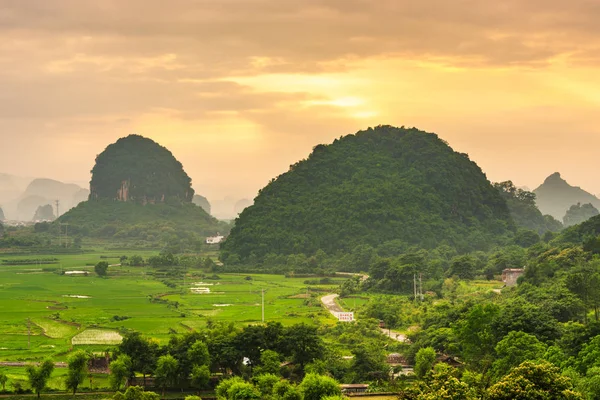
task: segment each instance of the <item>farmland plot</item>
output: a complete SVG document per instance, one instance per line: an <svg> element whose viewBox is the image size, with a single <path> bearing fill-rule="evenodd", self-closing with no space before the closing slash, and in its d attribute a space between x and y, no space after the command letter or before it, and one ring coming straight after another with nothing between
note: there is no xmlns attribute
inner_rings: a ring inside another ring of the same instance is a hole
<svg viewBox="0 0 600 400"><path fill-rule="evenodd" d="M71 340L73 345L81 345L100 344L115 345L121 343L123 338L118 332L110 330L100 329L86 329L86 330L75 336Z"/></svg>

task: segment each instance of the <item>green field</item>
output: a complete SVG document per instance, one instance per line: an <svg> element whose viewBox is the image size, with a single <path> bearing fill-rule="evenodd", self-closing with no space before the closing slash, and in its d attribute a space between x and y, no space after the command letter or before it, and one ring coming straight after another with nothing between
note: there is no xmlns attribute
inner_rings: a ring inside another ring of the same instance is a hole
<svg viewBox="0 0 600 400"><path fill-rule="evenodd" d="M91 265L103 260L116 264L118 259L100 259L101 253L57 256L60 260L58 264L50 266L22 265L1 265L0 271L0 361L19 361L38 360L51 355L56 361L64 360L68 352L77 347L101 351L120 341L118 335L129 330L136 330L163 343L174 333L179 333L203 327L209 320L228 321L238 324L260 323L261 319L262 290L264 290L265 320L289 324L332 319L320 306L319 298L323 291L333 290L342 279L333 279L332 284L309 288L304 282L307 278L287 278L281 275L220 274L218 278L209 273L205 276L201 270L189 270L177 280L174 288L162 283L158 273L149 267L111 266L107 279L96 276ZM65 271L83 271L89 274L61 274ZM28 257L12 257L16 260Z"/></svg>

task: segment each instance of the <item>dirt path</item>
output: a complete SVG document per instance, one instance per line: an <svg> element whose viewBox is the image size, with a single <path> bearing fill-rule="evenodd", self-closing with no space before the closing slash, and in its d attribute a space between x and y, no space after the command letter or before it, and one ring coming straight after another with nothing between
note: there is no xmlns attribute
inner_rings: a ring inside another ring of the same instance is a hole
<svg viewBox="0 0 600 400"><path fill-rule="evenodd" d="M333 316L337 318L337 313L344 312L344 310L337 304L335 300L340 295L336 294L329 294L321 297L321 301L324 306ZM392 339L401 342L407 342L407 338L405 334L393 330L389 330L384 328L380 328L381 332Z"/></svg>
<svg viewBox="0 0 600 400"><path fill-rule="evenodd" d="M0 366L7 367L23 367L32 364L31 362L10 362L6 361L8 362L0 362ZM67 363L63 362L55 362L54 365L57 368L66 368L68 367ZM33 363L33 364L38 365L38 363Z"/></svg>
<svg viewBox="0 0 600 400"><path fill-rule="evenodd" d="M321 297L321 301L322 303L325 307L333 316L337 318L337 313L342 312L343 312L343 310L335 301L335 299L340 296L337 294L330 294L325 296Z"/></svg>

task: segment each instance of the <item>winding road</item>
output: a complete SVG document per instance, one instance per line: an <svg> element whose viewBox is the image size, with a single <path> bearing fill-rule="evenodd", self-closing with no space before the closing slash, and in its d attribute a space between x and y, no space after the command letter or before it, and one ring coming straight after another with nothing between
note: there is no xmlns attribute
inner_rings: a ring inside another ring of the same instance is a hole
<svg viewBox="0 0 600 400"><path fill-rule="evenodd" d="M337 313L344 312L344 311L341 307L335 300L340 295L336 294L329 294L321 297L321 301L324 307L337 319ZM392 339L401 342L407 342L406 335L396 331L390 330L384 328L380 328L382 334L388 336Z"/></svg>

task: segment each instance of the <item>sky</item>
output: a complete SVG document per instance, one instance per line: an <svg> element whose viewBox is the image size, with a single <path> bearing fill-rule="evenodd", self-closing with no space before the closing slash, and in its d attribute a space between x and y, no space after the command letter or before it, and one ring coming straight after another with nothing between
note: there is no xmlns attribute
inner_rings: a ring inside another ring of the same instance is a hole
<svg viewBox="0 0 600 400"><path fill-rule="evenodd" d="M599 195L600 137L600 2L596 0L301 0L0 0L0 172L86 183L96 155L117 139L135 132L151 138L170 149L183 164L197 192L213 199L229 196L251 198L272 179L309 154L315 145L380 124L413 127L436 133L458 151L468 153L492 181L510 180L533 189L556 170L570 183Z"/></svg>

